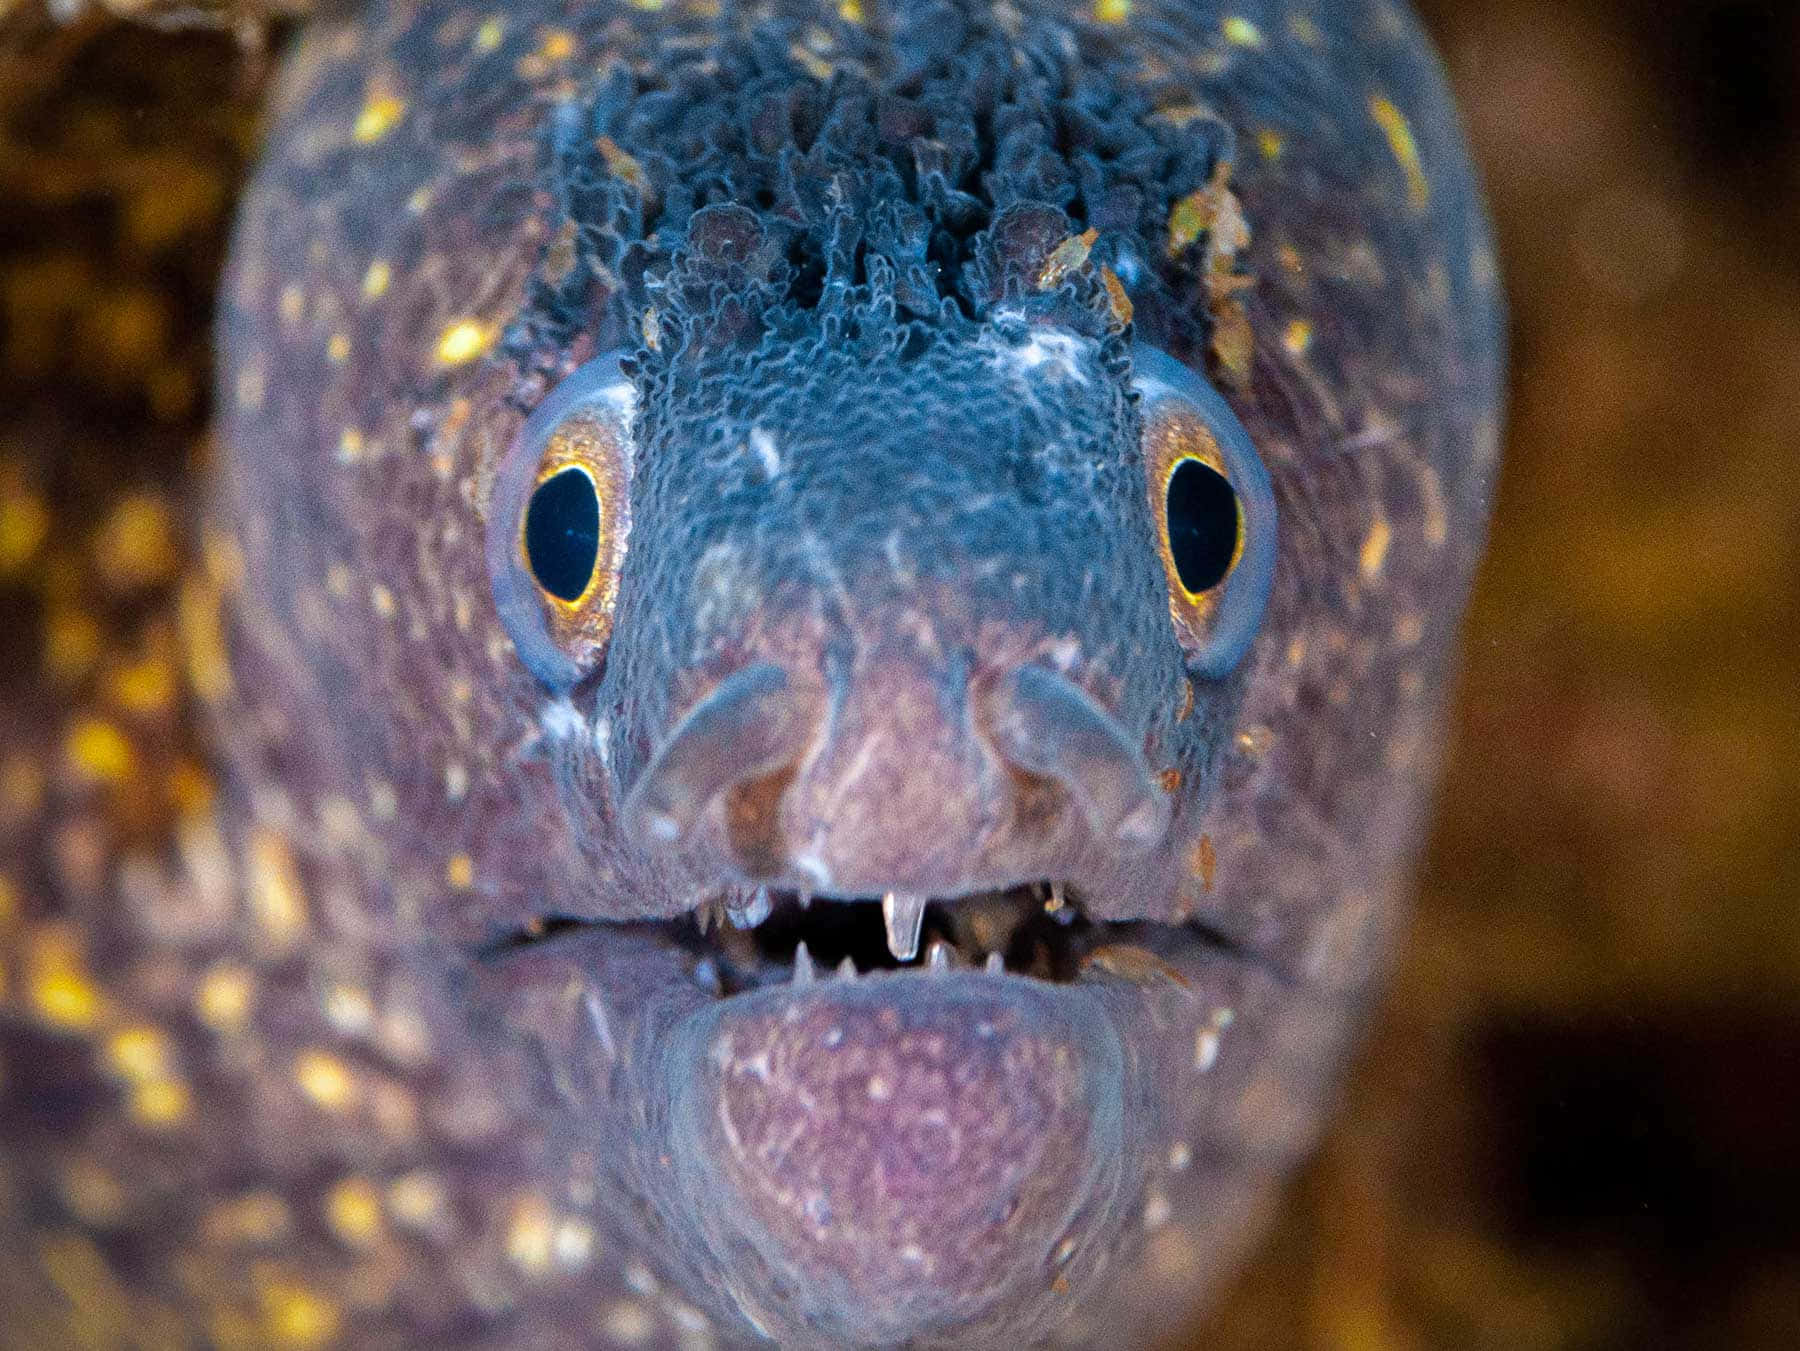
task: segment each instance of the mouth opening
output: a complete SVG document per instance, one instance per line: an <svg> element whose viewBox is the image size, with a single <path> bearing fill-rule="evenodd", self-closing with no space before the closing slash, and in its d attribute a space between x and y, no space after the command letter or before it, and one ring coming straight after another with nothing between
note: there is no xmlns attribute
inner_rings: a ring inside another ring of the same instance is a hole
<svg viewBox="0 0 1800 1351"><path fill-rule="evenodd" d="M1075 890L1060 883L1037 882L944 901L888 896L879 901L803 896L795 892L758 889L742 908L716 902L672 923L685 930L684 942L708 961L722 993L729 994L779 981L805 980L814 975L850 975L909 969L932 971L971 968L1055 982L1075 980L1102 926L1089 919Z"/></svg>
<svg viewBox="0 0 1800 1351"><path fill-rule="evenodd" d="M851 899L764 888L728 893L670 920L627 922L630 928L658 931L671 946L689 954L691 979L711 994L723 998L773 985L885 973L972 970L998 976L1067 985L1099 974L1145 985L1169 982L1187 988L1183 960L1197 949L1242 957L1240 945L1193 917L1176 923L1097 920L1090 915L1078 889L1062 882L1036 881L945 900ZM500 958L570 934L615 925L613 921L550 915L479 949L481 959Z"/></svg>

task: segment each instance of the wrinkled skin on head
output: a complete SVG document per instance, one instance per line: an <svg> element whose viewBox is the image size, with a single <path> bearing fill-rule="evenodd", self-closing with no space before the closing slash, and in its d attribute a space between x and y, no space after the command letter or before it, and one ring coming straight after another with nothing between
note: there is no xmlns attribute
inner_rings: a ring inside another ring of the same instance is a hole
<svg viewBox="0 0 1800 1351"><path fill-rule="evenodd" d="M342 1306L348 1332L547 1345L778 1341L784 1345L1140 1344L1228 1267L1270 1185L1307 1145L1388 940L1428 784L1453 631L1480 539L1495 451L1499 337L1492 259L1454 120L1422 37L1389 5L1350 3L1309 19L1268 0L1231 7L1139 1L1107 23L1056 6L917 13L534 7L388 6L308 33L294 57L238 234L223 318L217 564L231 679L215 693L236 837L277 831L322 914L308 959L404 973L428 1010L429 1050L393 1069L404 1110L346 1129L240 1104L200 1187L245 1167L279 1193L325 1168L428 1169L462 1220L392 1257L392 1299ZM605 640L555 679L533 672L496 607L495 508L531 411L584 364L617 351L630 384L629 533ZM1134 377L1143 348L1170 354L1222 392L1271 476L1280 517L1272 594L1246 654L1226 671L1196 674L1172 618ZM806 981L796 936L875 919L875 899L892 890L934 899L925 927L955 949L952 967ZM634 823L696 775L668 749L710 704L770 671L730 745L756 766L697 797L668 840ZM1054 882L1080 912L1041 960L1022 926L999 973L974 969L996 892ZM700 922L758 886L830 899L723 937ZM284 1058L316 1014L301 994L258 1044ZM348 1279L336 1255L302 1245L296 1260L322 1289Z"/></svg>

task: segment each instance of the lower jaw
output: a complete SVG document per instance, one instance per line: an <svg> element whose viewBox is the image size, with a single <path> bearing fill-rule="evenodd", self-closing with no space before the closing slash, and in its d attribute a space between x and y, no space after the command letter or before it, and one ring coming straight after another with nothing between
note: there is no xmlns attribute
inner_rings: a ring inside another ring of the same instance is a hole
<svg viewBox="0 0 1800 1351"><path fill-rule="evenodd" d="M660 1125L666 1185L654 1191L667 1231L691 1245L690 1265L714 1273L733 1310L757 1332L785 1346L929 1345L940 1335L960 1345L1024 1344L1062 1320L1103 1268L1069 1260L1078 1252L1109 1251L1133 1206L1149 1139L1149 1121L1122 1033L1121 993L968 970L767 986L704 1005L668 1031L654 1065L669 1107Z"/></svg>
<svg viewBox="0 0 1800 1351"><path fill-rule="evenodd" d="M1167 1090L1169 1046L1193 1044L1182 1023L1203 1012L1221 967L1242 968L1220 941L1196 926L1092 922L1071 893L1058 906L1046 886L928 907L916 960L903 966L887 951L878 904L778 899L761 925L702 929L692 916L660 923L555 922L496 949L487 967L509 1003L552 1021L540 1049L566 1082L586 1082L571 1095L621 1187L646 1208L629 1222L666 1271L725 1324L793 1346L1021 1345L1099 1297L1142 1236L1143 1189L1182 1105ZM577 983L590 992L572 1019L564 992ZM820 947L810 981L800 958L801 942ZM533 1005L528 989L555 994Z"/></svg>

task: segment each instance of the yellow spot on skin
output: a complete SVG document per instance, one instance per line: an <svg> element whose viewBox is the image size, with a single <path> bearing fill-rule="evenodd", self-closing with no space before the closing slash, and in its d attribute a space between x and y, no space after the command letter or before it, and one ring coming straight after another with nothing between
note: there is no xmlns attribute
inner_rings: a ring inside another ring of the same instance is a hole
<svg viewBox="0 0 1800 1351"><path fill-rule="evenodd" d="M35 557L50 529L51 517L43 503L34 496L9 496L0 499L0 576L13 573L21 569Z"/></svg>
<svg viewBox="0 0 1800 1351"><path fill-rule="evenodd" d="M332 1230L342 1242L351 1247L367 1247L379 1236L381 1224L380 1200L374 1186L363 1177L347 1177L332 1187L325 1200L325 1216Z"/></svg>
<svg viewBox="0 0 1800 1351"><path fill-rule="evenodd" d="M111 1069L129 1082L143 1083L167 1076L170 1068L170 1048L166 1037L158 1028L139 1024L120 1029L107 1041L106 1058Z"/></svg>
<svg viewBox="0 0 1800 1351"><path fill-rule="evenodd" d="M632 7L649 12L659 11L664 8L666 0L628 0Z"/></svg>
<svg viewBox="0 0 1800 1351"><path fill-rule="evenodd" d="M338 983L329 990L324 999L323 1010L327 1019L336 1030L347 1036L358 1036L366 1033L375 1021L375 1008L367 992L353 985Z"/></svg>
<svg viewBox="0 0 1800 1351"><path fill-rule="evenodd" d="M377 583L371 589L370 598L371 606L379 617L391 618L395 612L396 601L392 591L384 585Z"/></svg>
<svg viewBox="0 0 1800 1351"><path fill-rule="evenodd" d="M1377 516L1372 523L1363 541L1359 555L1359 569L1364 581L1373 582L1379 578L1383 569L1392 537L1391 528L1384 517Z"/></svg>
<svg viewBox="0 0 1800 1351"><path fill-rule="evenodd" d="M1265 724L1253 724L1239 732L1234 742L1239 752L1252 759L1259 759L1266 755L1273 743L1275 733ZM1297 665L1301 664L1291 647L1289 654L1291 664Z"/></svg>
<svg viewBox="0 0 1800 1351"><path fill-rule="evenodd" d="M576 40L574 35L565 30L553 29L546 32L542 40L538 53L543 60L550 62L567 61L576 51Z"/></svg>
<svg viewBox="0 0 1800 1351"><path fill-rule="evenodd" d="M298 871L284 840L273 830L262 828L254 833L249 845L247 863L250 908L265 938L276 948L286 948L303 936L308 926L308 906Z"/></svg>
<svg viewBox="0 0 1800 1351"><path fill-rule="evenodd" d="M1416 139L1408 121L1395 104L1382 95L1376 95L1369 101L1370 112L1386 136L1393 154L1406 176L1409 208L1415 212L1423 212L1429 204L1429 187L1419 155Z"/></svg>
<svg viewBox="0 0 1800 1351"><path fill-rule="evenodd" d="M88 975L83 957L72 935L63 929L51 927L35 933L26 957L25 982L32 1010L41 1021L62 1031L81 1032L93 1026L101 1012L101 996Z"/></svg>
<svg viewBox="0 0 1800 1351"><path fill-rule="evenodd" d="M432 199L432 193L429 185L418 187L409 197L406 204L406 208L410 214L417 215L422 214L428 207Z"/></svg>
<svg viewBox="0 0 1800 1351"><path fill-rule="evenodd" d="M446 879L451 886L459 890L466 890L474 885L474 864L472 859L467 853L457 853L450 858L446 867Z"/></svg>
<svg viewBox="0 0 1800 1351"><path fill-rule="evenodd" d="M129 1106L130 1114L139 1124L151 1129L166 1129L179 1125L189 1117L192 1106L191 1095L186 1083L174 1078L160 1078L138 1085L132 1093Z"/></svg>
<svg viewBox="0 0 1800 1351"><path fill-rule="evenodd" d="M496 16L487 18L478 29L474 39L474 46L477 51L490 52L498 48L504 36L505 24L502 18Z"/></svg>
<svg viewBox="0 0 1800 1351"><path fill-rule="evenodd" d="M353 139L360 144L372 144L384 138L400 123L406 112L406 101L390 94L377 93L370 96L360 111L353 128Z"/></svg>
<svg viewBox="0 0 1800 1351"><path fill-rule="evenodd" d="M94 543L95 559L104 581L119 590L159 584L173 577L179 565L178 531L171 509L162 499L147 493L135 493L122 499L103 525Z"/></svg>
<svg viewBox="0 0 1800 1351"><path fill-rule="evenodd" d="M347 427L342 430L337 449L337 458L340 463L349 464L354 463L361 459L365 446L363 434L357 428Z"/></svg>
<svg viewBox="0 0 1800 1351"><path fill-rule="evenodd" d="M554 1241L553 1218L548 1206L538 1197L524 1197L514 1205L506 1237L506 1248L509 1259L528 1276L540 1277L546 1274L552 1265Z"/></svg>
<svg viewBox="0 0 1800 1351"><path fill-rule="evenodd" d="M151 714L170 709L175 701L177 686L175 671L166 659L153 655L113 671L108 683L110 698L115 705L130 713Z"/></svg>
<svg viewBox="0 0 1800 1351"><path fill-rule="evenodd" d="M1235 45L1253 49L1261 48L1264 44L1264 38L1259 28L1251 21L1241 16L1228 16L1221 21L1221 29L1227 41Z"/></svg>
<svg viewBox="0 0 1800 1351"><path fill-rule="evenodd" d="M1121 24L1127 21L1131 7L1130 0L1095 0L1094 15L1096 21L1109 24Z"/></svg>
<svg viewBox="0 0 1800 1351"><path fill-rule="evenodd" d="M1285 140L1281 133L1273 129L1263 129L1257 133L1257 142L1260 153L1265 160L1274 161L1279 159L1285 149Z"/></svg>
<svg viewBox="0 0 1800 1351"><path fill-rule="evenodd" d="M337 1058L322 1050L313 1049L302 1052L295 1062L295 1080L302 1093L315 1105L324 1110L336 1113L347 1111L353 1103L356 1095L356 1083L348 1068Z"/></svg>
<svg viewBox="0 0 1800 1351"><path fill-rule="evenodd" d="M430 1173L419 1171L402 1176L388 1187L386 1198L387 1207L395 1222L419 1231L431 1227L443 1211L447 1201L441 1183Z"/></svg>
<svg viewBox="0 0 1800 1351"><path fill-rule="evenodd" d="M1303 355L1310 347L1314 331L1311 323L1302 319L1290 320L1284 330L1282 340L1284 348L1289 354L1297 357Z"/></svg>
<svg viewBox="0 0 1800 1351"><path fill-rule="evenodd" d="M329 337L326 350L328 359L334 363L340 364L348 359L351 349L350 341L346 334L334 333Z"/></svg>
<svg viewBox="0 0 1800 1351"><path fill-rule="evenodd" d="M385 295L391 283L392 277L392 267L386 260L378 259L370 263L366 270L361 283L361 293L365 300L376 300Z"/></svg>
<svg viewBox="0 0 1800 1351"><path fill-rule="evenodd" d="M84 778L105 783L117 783L128 777L136 767L136 756L128 739L111 723L95 718L84 718L73 724L65 739L65 756L72 769Z"/></svg>
<svg viewBox="0 0 1800 1351"><path fill-rule="evenodd" d="M1311 18L1305 15L1295 15L1288 20L1288 30L1295 39L1305 45L1318 47L1323 41L1322 32Z"/></svg>
<svg viewBox="0 0 1800 1351"><path fill-rule="evenodd" d="M862 0L840 0L838 11L841 19L848 23L863 24L866 20L866 13Z"/></svg>
<svg viewBox="0 0 1800 1351"><path fill-rule="evenodd" d="M269 1341L282 1347L311 1348L324 1346L337 1337L341 1323L341 1315L336 1305L324 1297L298 1284L276 1281L263 1290L261 1326Z"/></svg>
<svg viewBox="0 0 1800 1351"><path fill-rule="evenodd" d="M241 1028L247 1020L254 996L253 979L247 970L236 965L222 964L211 969L204 977L195 997L195 1011L200 1020L215 1031L226 1032Z"/></svg>
<svg viewBox="0 0 1800 1351"><path fill-rule="evenodd" d="M435 356L438 364L447 367L463 365L483 355L492 342L494 335L491 329L477 320L465 318L453 322L443 330L436 345Z"/></svg>
<svg viewBox="0 0 1800 1351"><path fill-rule="evenodd" d="M282 290L278 303L278 312L284 321L291 324L296 324L303 318L305 305L304 291L297 285L289 285Z"/></svg>

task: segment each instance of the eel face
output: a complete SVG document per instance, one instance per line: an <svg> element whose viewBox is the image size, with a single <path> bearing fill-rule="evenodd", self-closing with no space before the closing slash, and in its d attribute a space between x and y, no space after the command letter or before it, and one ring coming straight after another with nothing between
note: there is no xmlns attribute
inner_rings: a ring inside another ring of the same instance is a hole
<svg viewBox="0 0 1800 1351"><path fill-rule="evenodd" d="M396 1225L376 1300L360 1254L299 1238L292 1256L341 1337L440 1344L1137 1345L1198 1299L1248 1236L1259 1199L1309 1141L1387 941L1419 821L1454 628L1482 531L1497 439L1498 319L1491 253L1457 128L1423 37L1390 3L813 4L428 2L313 25L292 56L262 165L242 211L221 323L221 445L211 550L227 667L211 694L232 781L221 828L318 901L304 947L270 948L266 884L232 944L278 1001L222 1081L199 1191L257 1179L284 1196L346 1169L396 1185L431 1178L441 1224ZM411 1051L382 1050L388 1106L346 1115L321 1062L317 971L348 968L414 992ZM275 1091L293 1062L302 1102Z"/></svg>

